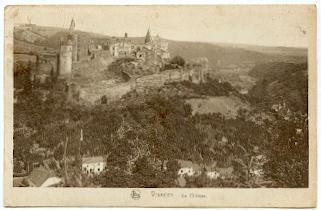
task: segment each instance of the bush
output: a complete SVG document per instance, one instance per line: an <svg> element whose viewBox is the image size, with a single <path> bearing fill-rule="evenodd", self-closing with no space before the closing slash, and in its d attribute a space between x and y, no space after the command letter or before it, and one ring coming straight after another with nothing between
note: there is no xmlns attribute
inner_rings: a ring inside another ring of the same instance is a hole
<svg viewBox="0 0 321 210"><path fill-rule="evenodd" d="M174 57L170 60L171 65L172 64L177 64L177 65L182 67L185 66L185 61L182 57L178 56L176 56Z"/></svg>

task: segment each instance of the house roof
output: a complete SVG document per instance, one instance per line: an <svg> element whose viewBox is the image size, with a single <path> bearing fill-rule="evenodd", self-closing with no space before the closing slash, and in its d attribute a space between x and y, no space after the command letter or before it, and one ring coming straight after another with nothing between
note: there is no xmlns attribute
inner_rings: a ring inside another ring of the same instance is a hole
<svg viewBox="0 0 321 210"><path fill-rule="evenodd" d="M183 168L188 168L186 167L191 168L192 168L196 171L198 171L202 169L202 167L200 165L196 164L191 161L183 160L178 160L179 165Z"/></svg>
<svg viewBox="0 0 321 210"><path fill-rule="evenodd" d="M30 182L32 182L35 186L39 187L49 178L53 176L53 173L50 171L41 166L41 167L34 169L28 177Z"/></svg>
<svg viewBox="0 0 321 210"><path fill-rule="evenodd" d="M105 161L103 157L104 156L95 156L91 157L84 157L82 160L83 165L85 163L96 163L105 162Z"/></svg>
<svg viewBox="0 0 321 210"><path fill-rule="evenodd" d="M26 186L23 182L25 178L26 177L13 177L13 187L25 187Z"/></svg>

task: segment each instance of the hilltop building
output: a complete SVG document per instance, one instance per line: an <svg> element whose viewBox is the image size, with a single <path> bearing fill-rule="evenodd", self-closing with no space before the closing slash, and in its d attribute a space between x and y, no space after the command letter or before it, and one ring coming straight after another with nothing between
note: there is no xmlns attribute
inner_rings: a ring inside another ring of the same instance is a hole
<svg viewBox="0 0 321 210"><path fill-rule="evenodd" d="M123 38L116 38L114 37L103 42L95 40L89 40L87 45L85 54L81 51L83 53L79 53L80 51L78 36L75 32L75 21L73 18L72 20L66 37L62 37L61 42L59 56L59 74L61 78L65 78L71 75L73 70L80 68L90 61L100 57L110 58L129 57L136 58L145 66L161 68L161 67L170 57L168 50L168 42L158 36L152 37L150 29L148 29L144 40L139 41L129 38L128 33L125 33ZM83 54L80 59L79 54Z"/></svg>
<svg viewBox="0 0 321 210"><path fill-rule="evenodd" d="M109 41L109 48L110 52L113 57L119 57L130 56L135 57L143 61L146 61L146 59L151 57L151 56L156 58L159 57L162 61L166 60L170 58L170 55L168 51L168 42L162 39L157 35L156 37L152 37L150 29L148 29L143 43L139 43L139 41L134 42L129 38L127 32L123 38L119 39L111 38L113 39Z"/></svg>

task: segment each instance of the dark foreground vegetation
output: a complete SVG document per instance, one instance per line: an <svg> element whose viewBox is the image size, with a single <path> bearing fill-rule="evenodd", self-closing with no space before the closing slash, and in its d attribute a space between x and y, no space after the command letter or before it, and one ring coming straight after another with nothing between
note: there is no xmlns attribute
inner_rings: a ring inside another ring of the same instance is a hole
<svg viewBox="0 0 321 210"><path fill-rule="evenodd" d="M75 162L67 167L70 175L68 186L97 187L179 187L179 182L177 172L180 167L177 160L187 160L200 165L215 165L219 168L233 168L233 173L223 179L219 178L214 180L206 178L204 170L198 177L187 177L185 187L308 187L308 136L307 103L298 101L291 93L293 91L300 96L305 97L307 92L306 78L301 75L305 70L304 66L289 66L285 68L293 69L273 78L274 73L260 77L255 69L252 74L260 79L249 95L254 108L250 110L240 110L236 119L227 119L219 113L192 115L191 107L184 103L184 98L167 94L161 91L151 91L143 95L133 92L125 96L121 101L88 107L67 102L65 94L58 87L59 81L47 88L50 92L45 101L36 90L25 91L20 95L19 100L14 106L14 156L15 162L14 173L20 173L27 170L27 164L22 165L18 162L30 163L41 162L47 159L54 159L61 167L51 166L62 177L64 143L68 137L67 157L75 157ZM103 155L107 162L108 170L98 176L83 178L81 182L77 182L77 173L80 177L79 162L81 156L96 156ZM193 89L197 95L228 95L235 90L227 83L219 83L214 79L207 84L198 85L183 83L179 85ZM260 170L265 172L259 177L251 173L260 166L254 165L254 159L260 156L263 160ZM276 80L279 88L277 95L263 94L263 91L270 91ZM43 153L32 152L36 144L45 149ZM270 109L273 104L282 104L276 109ZM79 141L81 128L83 132L83 142ZM280 101L278 95L283 96Z"/></svg>

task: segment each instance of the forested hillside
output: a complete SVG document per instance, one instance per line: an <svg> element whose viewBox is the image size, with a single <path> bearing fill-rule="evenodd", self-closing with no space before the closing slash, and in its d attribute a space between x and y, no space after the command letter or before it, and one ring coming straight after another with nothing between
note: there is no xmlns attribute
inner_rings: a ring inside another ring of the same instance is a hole
<svg viewBox="0 0 321 210"><path fill-rule="evenodd" d="M202 42L191 42L183 41L167 40L169 43L169 51L172 57L176 55L180 55L187 60L191 60L197 57L207 57L211 66L216 65L218 60L223 64L235 64L245 62L259 63L266 62L288 62L297 63L306 61L307 52L303 49L299 48L262 47L258 46L236 45L206 43ZM44 46L56 49L59 49L61 37L67 33L67 29L55 27L35 26L31 30L38 34L40 34L47 39L36 43L40 46ZM89 40L97 40L102 41L110 38L112 36L81 31L78 30L74 32L78 34L79 42L79 47L87 49ZM127 38L134 43L144 43L144 37L129 37ZM22 41L24 40L18 39Z"/></svg>
<svg viewBox="0 0 321 210"><path fill-rule="evenodd" d="M245 62L259 63L266 62L285 62L283 61L296 63L299 62L305 62L307 53L303 54L301 49L299 50L295 48L288 48L281 50L276 50L272 51L271 49L266 53L260 48L253 48L255 47L247 48L244 46L237 47L233 47L229 45L223 45L207 43L193 42L169 41L169 50L172 55L180 55L188 60L192 59L196 57L207 57L211 65L217 64L218 59L222 63L228 64L233 63L233 64ZM283 54L283 50L289 53ZM289 52L291 50L290 54Z"/></svg>
<svg viewBox="0 0 321 210"><path fill-rule="evenodd" d="M307 113L308 93L308 78L307 63L298 64L286 63L263 63L265 64L256 65L252 71L249 74L259 80L250 92L251 98L253 102L257 103L261 103L274 104L286 102L291 110L296 111L300 111L303 113Z"/></svg>

